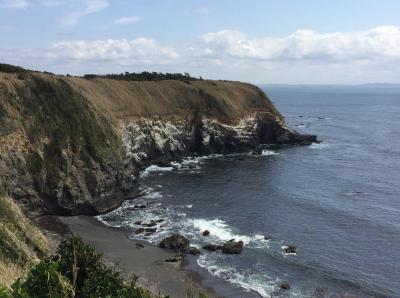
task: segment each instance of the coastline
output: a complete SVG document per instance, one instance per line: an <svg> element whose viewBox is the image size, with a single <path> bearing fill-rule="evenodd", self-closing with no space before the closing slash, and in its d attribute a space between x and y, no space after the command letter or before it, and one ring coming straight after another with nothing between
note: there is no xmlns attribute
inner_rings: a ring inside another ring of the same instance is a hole
<svg viewBox="0 0 400 298"><path fill-rule="evenodd" d="M174 263L166 262L164 260L177 255L173 252L159 248L145 241L133 240L129 239L127 231L121 228L114 228L106 225L89 216L75 216L67 217L55 216L50 219L53 223L58 221L57 226L65 225L64 228L53 230L46 229L48 236L50 233L51 242L55 242L61 238L62 234L66 235L70 233L78 235L86 242L96 248L96 250L102 253L104 262L119 271L128 280L137 274L139 284L149 289L155 294L161 293L172 297L181 298L186 298L189 290L195 293L201 292L205 293L210 297L217 297L216 293L210 288L205 287L201 282L202 278L200 275L187 269L186 260Z"/></svg>

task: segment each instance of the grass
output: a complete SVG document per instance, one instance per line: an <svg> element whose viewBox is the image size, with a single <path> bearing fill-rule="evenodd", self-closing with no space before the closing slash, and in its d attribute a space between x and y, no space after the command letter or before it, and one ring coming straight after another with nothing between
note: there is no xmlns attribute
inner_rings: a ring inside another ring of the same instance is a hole
<svg viewBox="0 0 400 298"><path fill-rule="evenodd" d="M3 194L0 198L0 283L8 286L19 277L24 274L29 266L35 263L38 259L46 254L47 248L47 240L41 232L29 219L24 216L20 208L15 204L11 198Z"/></svg>

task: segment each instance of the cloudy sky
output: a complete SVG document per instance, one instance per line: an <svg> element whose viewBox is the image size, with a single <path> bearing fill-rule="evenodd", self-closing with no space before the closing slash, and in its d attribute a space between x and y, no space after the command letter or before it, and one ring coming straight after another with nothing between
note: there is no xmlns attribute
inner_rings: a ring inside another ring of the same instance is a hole
<svg viewBox="0 0 400 298"><path fill-rule="evenodd" d="M400 0L394 0L305 0L299 1L287 0L78 0L0 0L0 61L39 70L73 74L139 71L188 72L193 75L207 78L239 80L257 83L294 83L299 84L360 83L381 82L400 83Z"/></svg>

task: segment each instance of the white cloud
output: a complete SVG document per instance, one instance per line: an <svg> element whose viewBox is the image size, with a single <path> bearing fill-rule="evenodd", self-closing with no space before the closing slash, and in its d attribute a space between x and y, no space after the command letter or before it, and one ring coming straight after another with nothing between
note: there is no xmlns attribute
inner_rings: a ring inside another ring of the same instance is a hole
<svg viewBox="0 0 400 298"><path fill-rule="evenodd" d="M251 38L243 32L226 30L204 34L196 40L189 40L184 44L162 44L151 38L93 40L95 41L75 40L58 42L43 49L0 49L2 59L10 63L38 69L79 74L86 73L105 73L127 71L137 71L147 69L170 72L187 72L205 77L213 78L275 83L352 83L375 82L399 82L400 74L400 27L390 26L383 26L362 31L352 32L319 33L308 30L300 30L282 37Z"/></svg>
<svg viewBox="0 0 400 298"><path fill-rule="evenodd" d="M64 5L68 3L68 1L64 0L0 0L0 7L18 9L24 9L30 7L34 5L39 5L47 7L59 6Z"/></svg>
<svg viewBox="0 0 400 298"><path fill-rule="evenodd" d="M104 0L82 0L83 7L80 9L71 11L65 15L61 22L61 25L65 27L72 26L76 25L78 22L80 18L87 16L91 14L96 13L108 7L109 5L108 1Z"/></svg>
<svg viewBox="0 0 400 298"><path fill-rule="evenodd" d="M141 21L141 18L136 16L132 16L130 17L122 17L114 20L113 23L113 24L118 25L122 25L134 23Z"/></svg>
<svg viewBox="0 0 400 298"><path fill-rule="evenodd" d="M0 0L0 7L18 9L23 9L29 7L30 4L29 3L27 0Z"/></svg>
<svg viewBox="0 0 400 298"><path fill-rule="evenodd" d="M38 0L39 4L46 7L56 7L66 5L66 1L64 0Z"/></svg>
<svg viewBox="0 0 400 298"><path fill-rule="evenodd" d="M268 37L260 38L250 38L245 34L239 31L223 30L218 32L205 34L201 38L202 45L199 50L199 54L205 57L222 57L227 55L234 58L245 59L253 59L269 61L300 60L331 61L341 62L359 60L369 60L382 58L391 59L400 59L400 27L390 26L383 26L370 29L365 31L353 32L317 33L310 30L300 30L281 38Z"/></svg>
<svg viewBox="0 0 400 298"><path fill-rule="evenodd" d="M47 53L47 57L53 59L66 59L84 61L106 61L127 64L143 64L150 63L161 64L171 62L177 59L179 55L173 48L160 45L155 40L146 38L138 38L130 41L123 39L116 40L110 39L106 40L86 41L67 41L56 43Z"/></svg>

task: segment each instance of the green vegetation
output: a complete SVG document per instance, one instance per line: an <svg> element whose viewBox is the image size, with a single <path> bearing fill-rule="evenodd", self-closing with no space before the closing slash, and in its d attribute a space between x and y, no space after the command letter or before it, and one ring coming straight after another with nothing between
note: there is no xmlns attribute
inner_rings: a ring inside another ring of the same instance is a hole
<svg viewBox="0 0 400 298"><path fill-rule="evenodd" d="M75 156L84 161L89 161L93 160L103 165L108 158L120 159L119 140L108 121L98 119L90 104L84 97L73 90L69 84L59 78L34 73L22 84L16 85L16 92L12 92L5 84L0 84L0 124L5 113L3 104L8 105L20 113L20 124L24 129L28 138L35 149L28 151L26 158L28 170L35 179L36 185L45 185L50 189L56 189L66 172L66 153ZM44 170L45 176L37 175ZM38 148L41 154L36 153Z"/></svg>
<svg viewBox="0 0 400 298"><path fill-rule="evenodd" d="M103 75L87 74L82 77L89 80L97 78L105 78L117 80L136 81L151 81L172 80L176 80L183 81L187 83L190 81L198 80L202 80L202 78L196 78L191 76L187 73L182 74L180 73L171 73L149 72L146 71L142 72L132 72L134 73L127 72L119 74L109 74Z"/></svg>
<svg viewBox="0 0 400 298"><path fill-rule="evenodd" d="M84 243L81 238L74 236L61 242L57 250L57 255L50 258L45 258L32 268L25 279L18 279L12 286L12 291L0 286L0 298L36 298L49 297L54 298L85 297L150 298L154 296L150 291L141 287L137 284L137 277L133 278L131 282L127 283L121 276L120 273L106 266L101 260L101 254L95 251L93 247ZM156 296L161 298L165 296Z"/></svg>
<svg viewBox="0 0 400 298"><path fill-rule="evenodd" d="M21 67L8 64L4 64L0 63L0 72L11 73L22 73L27 72L27 70Z"/></svg>
<svg viewBox="0 0 400 298"><path fill-rule="evenodd" d="M48 156L59 155L61 150L70 146L74 153L79 153L81 152L89 154L96 159L101 160L109 149L107 146L115 145L117 138L108 124L100 124L88 103L81 95L76 93L67 83L60 79L43 78L39 76L33 76L27 87L18 91L19 98L23 101L24 110L24 114L27 118L31 116L31 121L27 126L28 136L33 143L39 138L47 137L51 140L46 149Z"/></svg>

